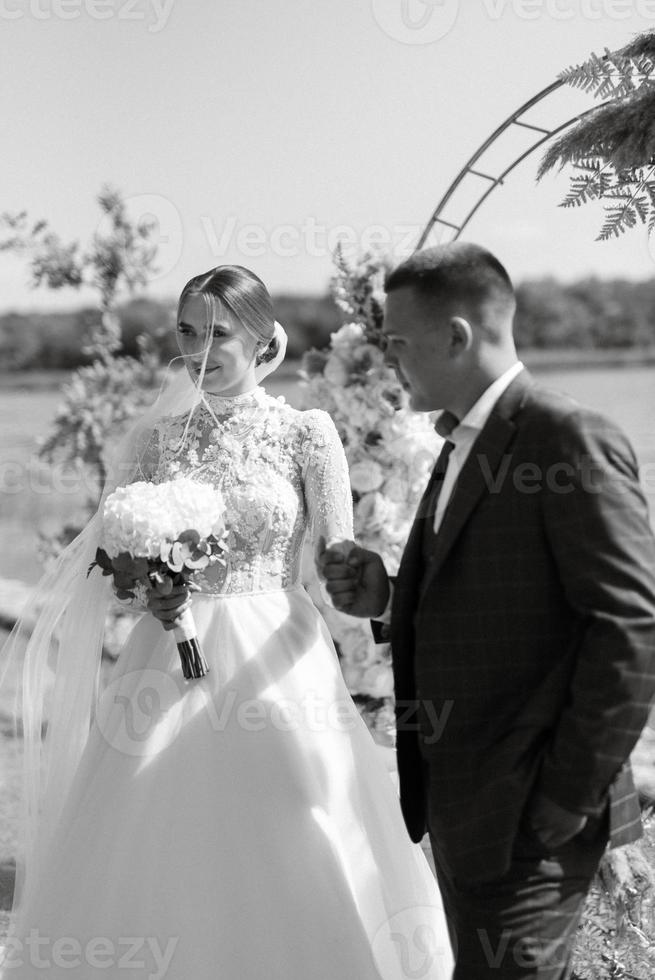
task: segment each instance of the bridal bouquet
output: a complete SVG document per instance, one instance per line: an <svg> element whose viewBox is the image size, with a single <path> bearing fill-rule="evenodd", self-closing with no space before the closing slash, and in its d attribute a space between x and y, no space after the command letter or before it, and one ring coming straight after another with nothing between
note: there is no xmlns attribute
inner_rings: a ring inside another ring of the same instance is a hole
<svg viewBox="0 0 655 980"><path fill-rule="evenodd" d="M215 562L225 564L224 554L226 550L225 503L214 487L184 476L158 484L141 481L117 488L105 501L103 515L103 547L99 547L86 575L97 565L105 576L112 575L118 599L134 598L136 588L162 596L169 594L174 586L188 583L196 572ZM185 679L205 676L209 669L201 650L191 612L186 609L174 630Z"/></svg>

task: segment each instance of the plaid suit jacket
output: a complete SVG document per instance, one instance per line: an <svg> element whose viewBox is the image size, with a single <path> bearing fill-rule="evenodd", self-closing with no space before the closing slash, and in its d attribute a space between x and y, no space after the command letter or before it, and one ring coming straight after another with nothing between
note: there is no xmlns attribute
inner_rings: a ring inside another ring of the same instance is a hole
<svg viewBox="0 0 655 980"><path fill-rule="evenodd" d="M611 422L562 395L540 388L524 370L501 396L460 473L427 562L424 549L427 492L419 506L396 579L390 626L396 699L397 755L402 810L411 839L420 842L428 826L441 847L440 857L454 874L474 881L497 877L508 868L514 839L529 796L536 788L570 810L598 817L610 808L610 845L629 843L641 834L640 811L628 761L630 753L646 721L655 686L655 544L633 450L624 435Z"/></svg>

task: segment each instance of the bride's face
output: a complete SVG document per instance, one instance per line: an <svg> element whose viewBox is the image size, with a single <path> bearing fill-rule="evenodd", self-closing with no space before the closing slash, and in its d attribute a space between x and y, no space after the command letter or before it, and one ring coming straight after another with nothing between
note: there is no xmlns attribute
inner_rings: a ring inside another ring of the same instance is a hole
<svg viewBox="0 0 655 980"><path fill-rule="evenodd" d="M188 297L182 307L176 333L179 350L185 358L185 364L194 383L198 383L207 345L210 344L202 385L204 391L228 396L241 393L255 386L254 370L257 343L254 337L221 304L217 304L220 316L212 325L212 334L210 338L206 324L206 307L202 296L196 294Z"/></svg>

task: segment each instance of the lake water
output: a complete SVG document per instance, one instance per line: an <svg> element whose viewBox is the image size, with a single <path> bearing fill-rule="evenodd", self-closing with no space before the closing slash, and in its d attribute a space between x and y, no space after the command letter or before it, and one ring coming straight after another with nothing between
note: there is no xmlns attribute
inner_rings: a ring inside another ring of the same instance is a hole
<svg viewBox="0 0 655 980"><path fill-rule="evenodd" d="M642 485L649 502L652 523L655 528L655 366L640 368L623 368L532 372L540 384L570 395L583 404L600 411L622 428L631 441L640 465Z"/></svg>
<svg viewBox="0 0 655 980"><path fill-rule="evenodd" d="M36 557L36 526L44 526L56 531L64 517L74 518L80 497L70 493L54 493L34 461L37 437L45 432L60 398L59 391L30 391L16 389L0 391L0 576L36 582L42 569ZM651 518L655 526L655 366L646 367L600 368L552 371L534 368L532 373L540 383L571 396L610 417L626 432L636 451L642 470L642 483L650 502ZM273 376L267 380L266 389L273 394L284 394L291 405L298 405L302 390L293 375ZM21 491L6 492L7 485L18 486L16 472L23 473Z"/></svg>

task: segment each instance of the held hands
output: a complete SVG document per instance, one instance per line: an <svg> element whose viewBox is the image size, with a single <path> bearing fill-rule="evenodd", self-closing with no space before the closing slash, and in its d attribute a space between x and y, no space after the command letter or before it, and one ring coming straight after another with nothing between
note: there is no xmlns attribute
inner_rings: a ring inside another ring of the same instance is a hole
<svg viewBox="0 0 655 980"><path fill-rule="evenodd" d="M191 593L199 590L200 586L190 580L187 584L173 587L169 594L162 596L152 592L149 597L147 608L161 623L165 630L171 630L175 628L178 618L191 606Z"/></svg>
<svg viewBox="0 0 655 980"><path fill-rule="evenodd" d="M587 817L568 810L562 807L554 801L540 793L536 793L529 803L527 813L527 820L531 828L544 846L554 850L560 847L582 830L587 822Z"/></svg>
<svg viewBox="0 0 655 980"><path fill-rule="evenodd" d="M390 594L389 580L382 559L378 554L353 544L348 553L338 545L332 544L327 548L325 539L321 537L317 551L317 562L319 574L324 578L326 588L336 609L354 616L369 618L380 616L385 610Z"/></svg>

